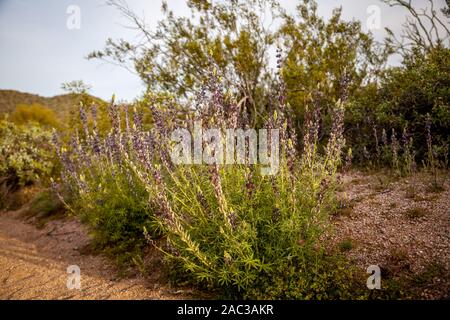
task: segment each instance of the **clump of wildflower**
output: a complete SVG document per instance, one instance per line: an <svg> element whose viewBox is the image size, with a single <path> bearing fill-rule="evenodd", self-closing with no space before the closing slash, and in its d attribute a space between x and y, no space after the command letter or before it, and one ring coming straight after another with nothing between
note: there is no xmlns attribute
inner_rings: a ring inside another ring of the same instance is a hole
<svg viewBox="0 0 450 320"><path fill-rule="evenodd" d="M399 145L396 135L395 129L392 129L391 139L391 143L392 161L392 165L395 170L398 170L399 168L399 164L398 155Z"/></svg>
<svg viewBox="0 0 450 320"><path fill-rule="evenodd" d="M402 147L403 149L404 167L407 174L411 174L416 168L416 163L415 165L413 146L413 141L412 137L408 137L407 129L408 128L404 127L402 135Z"/></svg>

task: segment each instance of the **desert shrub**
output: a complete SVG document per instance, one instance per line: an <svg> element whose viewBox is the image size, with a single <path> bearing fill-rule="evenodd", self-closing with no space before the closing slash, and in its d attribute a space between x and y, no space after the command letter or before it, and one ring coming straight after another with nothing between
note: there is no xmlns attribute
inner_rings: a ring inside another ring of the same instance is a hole
<svg viewBox="0 0 450 320"><path fill-rule="evenodd" d="M448 133L450 122L449 106L450 102L449 81L448 77L450 61L450 49L439 47L426 54L415 53L406 57L401 68L392 68L386 73L380 93L383 101L379 109L378 118L382 125L386 125L399 131L407 124L415 141L415 148L421 157L426 154L426 146L423 142L426 137L426 118L429 113L436 145L449 144Z"/></svg>
<svg viewBox="0 0 450 320"><path fill-rule="evenodd" d="M52 189L46 189L38 193L32 200L30 206L30 214L37 215L42 218L54 215L55 214L64 210L63 205L61 201L53 191Z"/></svg>
<svg viewBox="0 0 450 320"><path fill-rule="evenodd" d="M74 210L79 213L82 220L90 226L94 236L96 246L103 249L108 249L109 252L119 254L120 258L126 260L127 257L132 257L128 253L134 254L140 250L146 242L143 236L143 227L153 231L152 222L151 208L149 208L147 200L148 196L142 186L134 183L128 179L126 175L118 171L116 174L109 172L100 171L98 167L91 171L91 176L86 175L85 179L86 184L73 203ZM155 232L152 236L156 236Z"/></svg>
<svg viewBox="0 0 450 320"><path fill-rule="evenodd" d="M207 165L203 166L175 165L169 161L170 147L167 124L174 123L174 119L165 118L163 113L153 114L156 123L153 140L159 142L157 162L148 162L133 151L123 155L126 163L131 167L151 195L151 202L167 240L167 245L159 248L178 269L189 276L193 282L222 290L232 297L242 296L247 298L264 297L278 298L283 297L297 298L344 297L347 284L333 281L324 272L330 272L333 259L328 256L320 242L328 217L328 212L334 204L334 189L337 168L343 143L342 132L343 102L339 101L335 110L333 131L324 152L318 150L317 126L319 122L316 110L311 110L308 117L303 141L304 149L302 156L296 153L297 138L286 116L283 101L267 122L267 128L281 128L281 153L278 173L272 177L261 174L259 165L236 164L231 166ZM199 104L203 109L193 118L203 123L204 129L217 126L221 131L227 128L246 127L245 119L239 119L235 104L227 104L217 80L213 77L211 83L203 92ZM282 270L287 270L298 277L285 277ZM287 286L296 288L287 294L284 290ZM276 292L270 292L276 283ZM187 126L192 129L193 122ZM152 243L151 236L147 236Z"/></svg>
<svg viewBox="0 0 450 320"><path fill-rule="evenodd" d="M336 7L330 14L330 19L325 19L319 14L317 1L298 1L295 13L283 19L279 32L280 36L286 47L286 59L283 69L283 77L286 83L288 101L296 118L296 122L300 128L304 118L305 105L311 102L311 94L316 100L320 99L321 125L319 136L326 138L331 129L331 111L335 101L339 98L341 91L340 80L344 73L348 74L349 82L347 86L350 96L357 95L365 83L369 82L386 59L388 53L379 51L371 34L363 32L361 24L356 21L345 21L342 17L342 9ZM365 104L361 108L370 107ZM365 61L360 64L356 61ZM365 112L360 112L364 116Z"/></svg>
<svg viewBox="0 0 450 320"><path fill-rule="evenodd" d="M362 148L365 154L366 165L374 168L387 167L392 169L392 173L396 175L409 175L417 170L416 155L413 144L413 140L408 132L407 127L403 128L401 136L393 128L389 135L384 127L379 137L376 127L373 128L373 139L375 143L375 151L369 152L366 147Z"/></svg>
<svg viewBox="0 0 450 320"><path fill-rule="evenodd" d="M340 162L341 150L343 145L342 126L345 96L335 104L333 119L333 128L327 145L323 151L318 148L318 134L319 114L315 108L307 112L301 154L297 154L296 147L299 142L285 111L284 98L282 93L279 98L280 104L266 123L266 128L280 128L280 160L278 173L272 176L262 175L260 165L253 165L166 166L154 167L152 172L156 179L152 185L155 194L160 194L154 206L160 209L159 217L167 237L167 248L160 248L165 254L197 283L223 289L232 297L259 298L341 298L346 296L351 283L336 281L337 273L343 271L342 278L349 277L350 269L339 266L342 261L327 253L320 239L327 225L328 214L335 205L334 194L337 167ZM209 94L203 93L204 110L196 118L205 125L204 129L217 126L223 130L227 128L246 127L246 123L239 123L237 113L232 106L220 105L224 100L217 79L213 79ZM136 166L137 176L146 176L145 171ZM164 140L164 131L157 134Z"/></svg>
<svg viewBox="0 0 450 320"><path fill-rule="evenodd" d="M27 200L28 205L24 209L24 215L27 217L32 217L35 224L39 227L44 226L49 220L59 218L63 216L66 212L64 205L60 198L52 187L42 189L42 186L38 186L34 191L32 195L28 201Z"/></svg>
<svg viewBox="0 0 450 320"><path fill-rule="evenodd" d="M59 121L56 116L55 112L51 109L45 106L36 103L29 105L21 104L17 106L15 110L10 114L10 120L16 124L21 125L27 125L31 123L36 123L43 127L56 128L60 127Z"/></svg>
<svg viewBox="0 0 450 320"><path fill-rule="evenodd" d="M405 172L415 168L414 162L421 163L429 158L428 147L426 143L428 133L431 132L435 158L444 161L448 155L450 115L449 108L450 99L449 90L449 64L450 52L448 48L439 46L426 52L414 51L405 56L402 66L389 68L384 71L378 85L370 84L362 88L351 97L351 102L346 114L346 137L354 152L356 163L364 164L369 163L375 166L387 166ZM399 164L406 162L406 168L395 168L391 141L393 129L399 144L398 155Z"/></svg>
<svg viewBox="0 0 450 320"><path fill-rule="evenodd" d="M128 144L133 142L132 136L120 132L121 128L118 122L113 123L114 127L104 139L98 134L95 110L91 116L92 126L88 126L88 119L85 109L81 105L79 119L81 127L84 131L80 135L76 131L72 136L68 145L62 145L58 135L53 135L54 142L63 167L61 179L62 183L62 188L66 193L60 192L60 196L71 211L78 215L89 226L94 238L94 244L96 248L101 249L117 257L120 262L130 262L133 255L138 253L146 242L143 233L143 226L150 230L154 230L153 235L157 236L158 232L155 225L151 207L149 207L148 194L143 186L126 164L121 157L122 148L129 148ZM111 110L119 116L115 105Z"/></svg>
<svg viewBox="0 0 450 320"><path fill-rule="evenodd" d="M329 201L331 187L326 185L335 183L327 174L325 168L294 168L295 178L291 176L286 162L276 177L261 176L258 172L260 168L248 169L244 167L230 168L181 169L174 171L166 182L167 202L162 216L169 246L164 252L197 282L226 288L235 295L239 293L252 298L266 295L277 281L283 281L275 297L307 298L313 296L313 266L326 269L323 265L326 256L319 242L319 237L322 233L321 224L326 222L327 214L325 206ZM327 284L319 281L316 285L320 294L329 295ZM298 277L284 277L283 270L290 270L290 274L302 274ZM298 294L281 290L283 286L288 287L293 286Z"/></svg>
<svg viewBox="0 0 450 320"><path fill-rule="evenodd" d="M52 151L51 140L51 132L35 125L27 126L20 126L3 119L0 123L0 175L5 182L14 188L49 178L55 168L54 155Z"/></svg>
<svg viewBox="0 0 450 320"><path fill-rule="evenodd" d="M346 261L344 257L337 253L328 254L315 252L309 253L306 250L303 254L301 263L297 264L293 261L278 263L271 271L270 275L258 279L253 287L248 288L246 296L258 299L353 299L367 299L367 293L362 290L364 287L364 279L352 269Z"/></svg>
<svg viewBox="0 0 450 320"><path fill-rule="evenodd" d="M110 107L111 130L104 141L98 138L94 124L92 130L87 128L83 140L74 135L69 149L58 147L65 168L62 178L72 189L75 196L73 206L89 224L100 242L119 248L139 247L145 238L164 253L173 270L194 283L219 290L227 297L263 298L342 298L347 296L353 283L343 280L352 278L351 270L343 261L324 247L321 238L328 224L328 214L335 207L334 188L343 144L342 127L345 93L333 111L333 127L328 143L322 151L318 144L319 113L313 107L307 114L302 144L303 152L298 154L296 145L300 143L286 114L283 93L279 97L280 104L273 107L265 127L279 129L280 143L279 171L274 175L262 175L260 164L208 165L177 165L171 160L173 142L170 138L170 131L177 128L193 129L196 120L201 122L204 129L248 128L248 119L239 116L237 104L225 94L215 73L210 73L211 78L196 101L197 112L188 117L182 117L172 110L162 110L150 104L154 126L149 130L143 130L141 112L134 111L132 122L114 103ZM159 245L155 240L160 234L164 234L166 241ZM81 119L87 118L81 108ZM122 114L126 117L123 125Z"/></svg>

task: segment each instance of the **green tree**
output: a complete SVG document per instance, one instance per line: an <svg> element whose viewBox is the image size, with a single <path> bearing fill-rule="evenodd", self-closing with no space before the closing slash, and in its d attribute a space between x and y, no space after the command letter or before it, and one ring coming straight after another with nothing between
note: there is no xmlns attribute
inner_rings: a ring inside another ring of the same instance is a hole
<svg viewBox="0 0 450 320"><path fill-rule="evenodd" d="M412 138L416 161L422 159L427 151L426 140L426 118L430 115L432 141L442 157L448 152L450 116L449 103L449 86L450 60L447 40L449 36L448 23L448 5L440 10L444 15L440 15L432 1L422 8L418 7L410 0L382 0L390 6L400 6L409 14L398 39L391 30L387 29L386 45L402 56L402 65L384 69L377 85L369 84L353 95L351 106L346 114L347 139L354 149L354 153L359 160L364 160L368 157L372 157L381 151L376 145L382 142L382 128L389 132L393 129L399 134L403 132L402 143L405 148L405 141ZM363 150L367 150L367 155L363 154Z"/></svg>
<svg viewBox="0 0 450 320"><path fill-rule="evenodd" d="M62 84L60 87L74 97L75 108L71 109L68 121L69 125L65 133L67 139L75 130L79 135L84 135L86 130L80 120L80 111L86 115L87 119L86 123L89 123L90 127L95 126L98 133L103 137L111 128L111 124L107 118L108 110L108 104L102 100L92 96L89 93L92 87L81 80L74 80ZM114 94L112 98L112 104L114 101Z"/></svg>
<svg viewBox="0 0 450 320"><path fill-rule="evenodd" d="M98 58L120 64L136 71L147 86L150 92L169 91L180 99L188 99L198 92L209 77L208 71L214 67L224 81L225 87L243 100L242 107L246 109L251 119L256 120L259 114L263 114L267 103L266 88L271 85L273 78L269 69L269 49L274 41L274 34L270 26L280 15L281 9L276 0L246 0L221 1L187 0L191 13L190 17L176 17L163 0L162 7L164 18L158 24L156 30L149 30L143 21L122 1L110 1L109 3L119 9L144 35L143 43L133 44L121 39L116 41L109 39L104 50L92 52L87 58Z"/></svg>
<svg viewBox="0 0 450 320"><path fill-rule="evenodd" d="M426 140L426 131L425 127L427 114L431 116L432 132L435 144L444 145L449 145L450 117L450 48L435 48L424 54L418 51L406 57L402 67L392 68L387 72L380 89L381 103L377 111L377 120L380 126L394 128L399 132L407 125L415 142L415 148L419 153L419 157L426 152L426 145L422 142Z"/></svg>
<svg viewBox="0 0 450 320"><path fill-rule="evenodd" d="M328 21L318 15L316 1L304 0L297 6L296 15L284 15L284 23L279 32L283 39L286 50L286 57L282 71L287 89L287 99L295 114L297 122L302 119L306 106L313 102L320 102L323 119L327 120L328 109L342 96L342 79L346 77L345 87L349 89L347 94L353 96L363 85L377 80L390 52L388 47L382 48L376 45L371 35L363 32L359 21L346 22L341 19L341 9L335 9Z"/></svg>

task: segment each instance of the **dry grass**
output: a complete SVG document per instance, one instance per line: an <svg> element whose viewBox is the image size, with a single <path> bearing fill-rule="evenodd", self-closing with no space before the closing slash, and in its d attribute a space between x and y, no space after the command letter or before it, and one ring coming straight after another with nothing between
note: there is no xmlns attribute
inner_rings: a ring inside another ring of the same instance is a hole
<svg viewBox="0 0 450 320"><path fill-rule="evenodd" d="M421 218L427 216L428 213L426 209L424 208L418 207L414 207L412 208L408 208L405 213L408 218L412 219L416 219Z"/></svg>

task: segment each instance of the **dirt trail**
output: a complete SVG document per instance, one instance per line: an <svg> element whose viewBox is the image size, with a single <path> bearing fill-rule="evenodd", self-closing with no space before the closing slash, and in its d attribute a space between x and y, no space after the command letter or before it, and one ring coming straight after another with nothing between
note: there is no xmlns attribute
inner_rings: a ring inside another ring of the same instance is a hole
<svg viewBox="0 0 450 320"><path fill-rule="evenodd" d="M23 219L20 211L0 213L0 299L181 299L186 293L169 288L156 282L151 282L139 276L127 279L117 279L117 271L105 257L81 254L80 250L90 242L85 229L77 220L68 218L48 222L43 229L39 229ZM80 267L81 273L81 288L69 290L67 286L68 275L67 270L69 265L76 265Z"/></svg>

